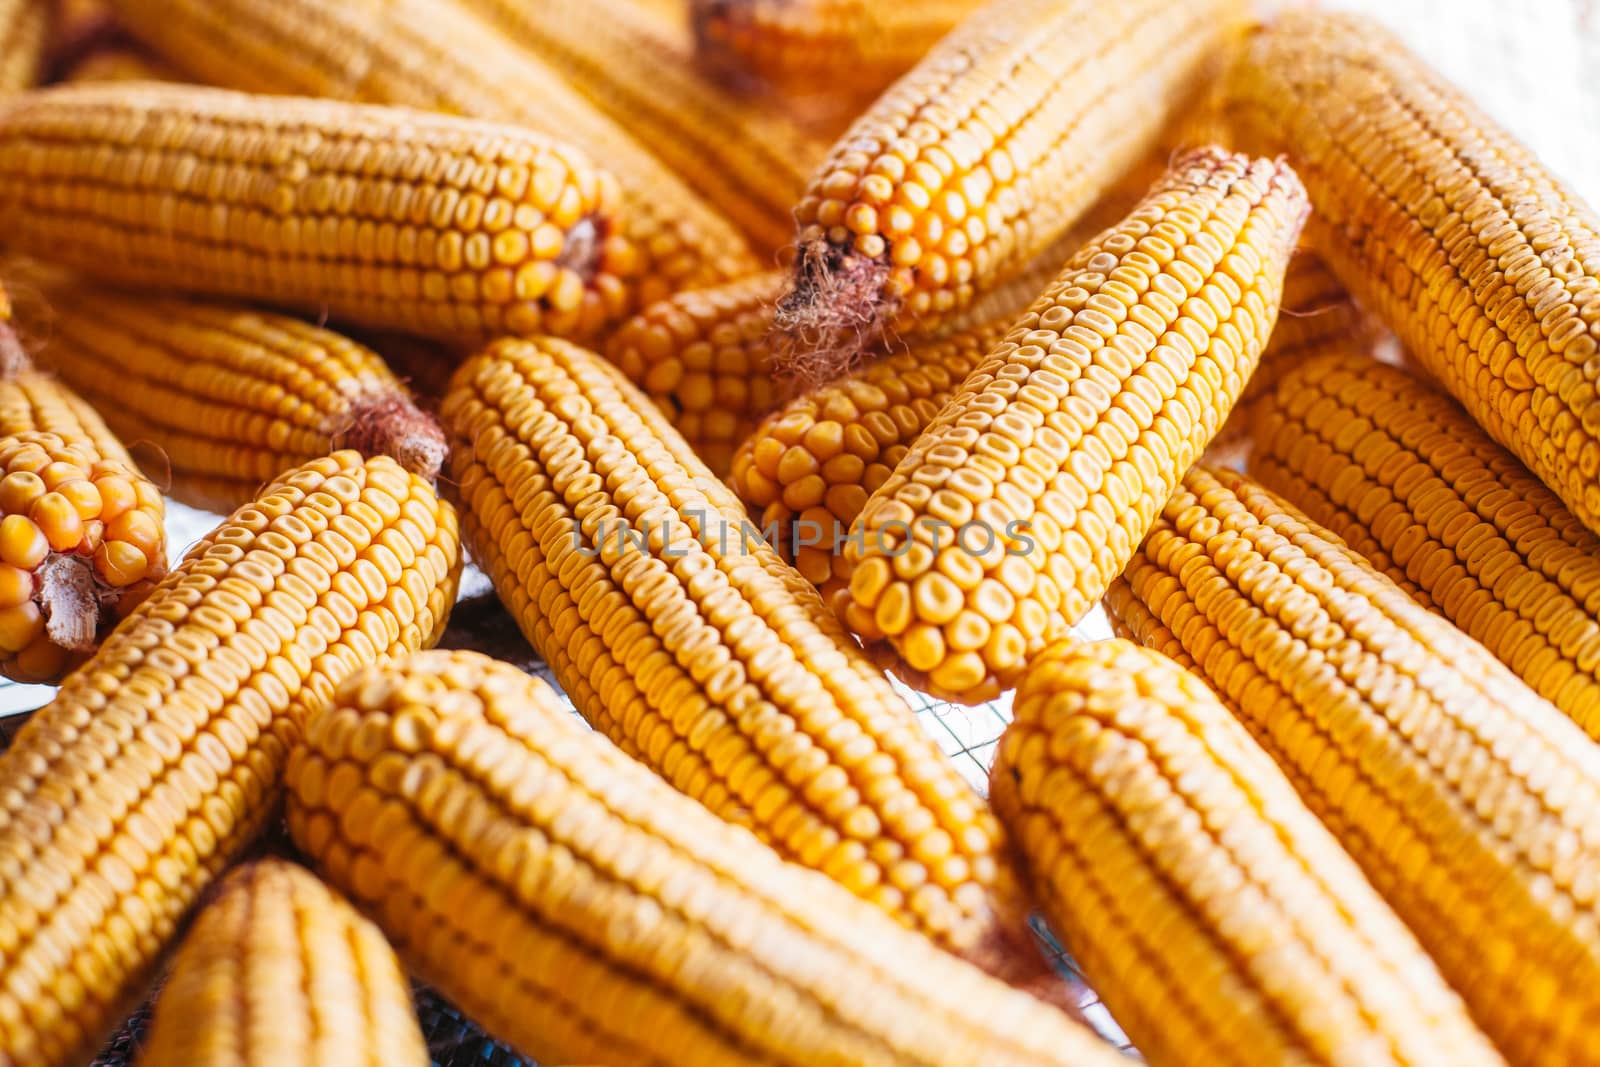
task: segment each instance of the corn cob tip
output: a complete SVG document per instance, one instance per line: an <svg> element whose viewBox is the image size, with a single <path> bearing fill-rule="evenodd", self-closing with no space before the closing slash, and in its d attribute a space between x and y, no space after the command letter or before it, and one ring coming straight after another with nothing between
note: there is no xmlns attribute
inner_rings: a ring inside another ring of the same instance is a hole
<svg viewBox="0 0 1600 1067"><path fill-rule="evenodd" d="M773 317L773 372L791 393L816 388L852 370L898 310L898 303L884 291L891 273L888 262L841 249L822 239L803 244L797 256L795 281L790 291L778 301Z"/></svg>
<svg viewBox="0 0 1600 1067"><path fill-rule="evenodd" d="M419 408L406 396L393 392L380 392L354 402L347 415L347 429L334 435L334 447L353 449L368 457L387 455L408 471L430 482L435 480L447 455L448 447L444 433L434 418Z"/></svg>

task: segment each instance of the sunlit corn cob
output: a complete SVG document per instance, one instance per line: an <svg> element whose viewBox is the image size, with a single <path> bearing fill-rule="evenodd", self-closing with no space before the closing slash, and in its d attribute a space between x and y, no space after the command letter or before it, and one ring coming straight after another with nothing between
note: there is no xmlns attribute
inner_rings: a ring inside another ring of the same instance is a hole
<svg viewBox="0 0 1600 1067"><path fill-rule="evenodd" d="M559 341L503 341L474 357L459 372L440 414L452 439L451 469L473 555L578 709L596 728L718 814L747 826L787 857L824 872L906 923L998 972L1035 965L1030 948L1007 940L1020 926L1020 903L992 816L913 718L909 708L827 611L814 589L762 541L734 495L698 461L656 408L601 358Z"/></svg>
<svg viewBox="0 0 1600 1067"><path fill-rule="evenodd" d="M157 1001L151 1029L137 1061L139 1067L390 1067L427 1067L431 1063L411 1001L410 989L393 951L376 927L304 868L282 860L264 858L230 874L187 932Z"/></svg>
<svg viewBox="0 0 1600 1067"><path fill-rule="evenodd" d="M1022 850L1043 910L1095 989L1148 1062L1155 1065L1279 1064L1366 1065L1503 1064L1415 940L1266 754L1201 681L1159 654L1119 641L1056 644L1037 657L1016 694L1013 723L1001 738L991 778L992 801Z"/></svg>
<svg viewBox="0 0 1600 1067"><path fill-rule="evenodd" d="M886 3L875 0L689 0L690 17L701 58L713 70L736 83L751 79L785 96L826 96L850 105L865 105L902 74L918 63L935 44L978 7L983 0L923 0L913 3Z"/></svg>
<svg viewBox="0 0 1600 1067"><path fill-rule="evenodd" d="M795 237L794 206L831 145L790 120L779 106L752 101L717 84L695 67L693 42L685 21L640 8L635 0L548 0L533 6L517 0L464 0L465 4L540 57L611 118L628 129L709 202L715 205L761 248L769 252L793 244Z"/></svg>
<svg viewBox="0 0 1600 1067"><path fill-rule="evenodd" d="M696 1067L815 1064L906 1065L1052 1064L1111 1067L1120 1057L1063 1015L957 961L811 872L786 863L746 832L704 810L568 714L542 682L474 652L434 652L354 676L312 720L291 764L288 818L292 836L323 872L375 916L409 966L503 1039L539 1060Z"/></svg>
<svg viewBox="0 0 1600 1067"><path fill-rule="evenodd" d="M1080 250L1048 290L976 367L864 506L842 549L850 596L841 599L845 624L866 641L891 643L908 678L942 696L968 702L987 700L1013 685L1029 658L1087 613L1130 558L1182 473L1207 447L1253 370L1276 315L1283 273L1305 214L1304 192L1288 167L1211 148L1185 155L1128 218Z"/></svg>
<svg viewBox="0 0 1600 1067"><path fill-rule="evenodd" d="M1600 293L1600 218L1517 142L1376 22L1333 14L1284 14L1251 40L1229 82L1240 136L1268 151L1286 151L1306 182L1316 210L1308 235L1355 296L1384 317L1432 376L1450 390L1493 437L1509 448L1593 530L1600 531Z"/></svg>
<svg viewBox="0 0 1600 1067"><path fill-rule="evenodd" d="M616 182L570 149L519 129L405 110L150 83L76 85L29 94L0 109L0 220L9 246L104 278L129 283L283 303L361 323L469 339L506 332L591 335L626 311L637 255L627 240L615 235Z"/></svg>
<svg viewBox="0 0 1600 1067"><path fill-rule="evenodd" d="M140 602L167 567L163 499L156 487L139 474L124 449L91 406L54 379L35 370L23 359L0 378L0 675L23 682L51 682L93 650L101 637Z"/></svg>
<svg viewBox="0 0 1600 1067"><path fill-rule="evenodd" d="M685 290L644 309L613 332L606 346L606 356L652 399L712 471L721 477L728 471L734 450L752 432L758 419L772 409L780 395L773 378L769 336L774 305L786 282L786 275L771 271L711 288Z"/></svg>
<svg viewBox="0 0 1600 1067"><path fill-rule="evenodd" d="M30 89L36 85L44 72L45 56L51 33L52 0L0 0L0 98Z"/></svg>
<svg viewBox="0 0 1600 1067"><path fill-rule="evenodd" d="M521 126L574 146L618 180L619 195L608 198L618 217L594 233L592 245L620 238L628 248L629 273L637 281L637 305L647 304L686 287L713 284L757 271L761 265L735 227L628 133L609 119L558 75L454 0L384 0L380 3L329 3L324 0L112 0L119 16L132 31L185 73L228 88L354 100L434 110Z"/></svg>
<svg viewBox="0 0 1600 1067"><path fill-rule="evenodd" d="M729 483L766 531L778 534L772 544L822 592L825 603L842 610L838 601L848 585L844 559L835 551L873 492L885 482L911 446L983 358L1004 338L1010 323L1002 322L944 340L911 342L907 350L886 356L844 378L803 395L766 418L734 455Z"/></svg>
<svg viewBox="0 0 1600 1067"><path fill-rule="evenodd" d="M1416 604L1348 548L1264 489L1231 471L1194 468L1106 601L1113 614L1137 625L1124 606L1137 602L1181 640L1200 671L1283 768L1313 811L1332 829L1432 955L1513 1064L1590 1063L1600 1057L1600 1035L1591 1024L1600 1008L1600 913L1593 888L1600 883L1600 751L1569 718L1534 694L1482 647Z"/></svg>
<svg viewBox="0 0 1600 1067"><path fill-rule="evenodd" d="M1593 736L1600 736L1600 539L1576 520L1556 496L1491 439L1455 403L1401 371L1357 354L1316 359L1285 378L1277 393L1256 413L1251 472L1368 557L1380 569L1488 648L1536 691L1575 718Z"/></svg>
<svg viewBox="0 0 1600 1067"><path fill-rule="evenodd" d="M149 446L158 452L153 469L167 468L172 496L198 507L224 513L252 498L261 485L286 470L345 446L369 455L389 455L430 482L444 459L444 438L436 424L414 406L406 390L374 352L338 334L289 317L243 307L129 294L88 286L69 277L43 290L53 315L40 360L106 414L113 429L129 444Z"/></svg>
<svg viewBox="0 0 1600 1067"><path fill-rule="evenodd" d="M1007 279L1061 234L1155 144L1169 115L1185 98L1235 31L1238 0L1133 0L1108 7L1092 0L996 0L970 17L876 103L840 140L796 208L801 251L779 321L791 341L783 363L787 372L811 382L830 377L885 328L906 337L933 332L978 295Z"/></svg>
<svg viewBox="0 0 1600 1067"><path fill-rule="evenodd" d="M0 1001L0 1063L12 1067L55 1067L80 1062L137 996L187 911L219 873L255 835L275 807L280 776L301 723L353 670L432 643L453 600L459 561L454 512L423 482L385 457L367 460L345 450L285 474L201 541L22 729L0 759Z"/></svg>

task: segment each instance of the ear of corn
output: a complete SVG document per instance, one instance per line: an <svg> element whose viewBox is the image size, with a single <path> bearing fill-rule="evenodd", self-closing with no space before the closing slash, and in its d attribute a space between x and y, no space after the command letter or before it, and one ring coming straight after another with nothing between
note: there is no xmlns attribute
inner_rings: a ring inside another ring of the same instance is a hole
<svg viewBox="0 0 1600 1067"><path fill-rule="evenodd" d="M1600 218L1522 147L1376 22L1323 12L1282 15L1249 43L1230 79L1235 123L1244 138L1268 151L1286 151L1306 182L1316 208L1309 236L1357 299L1383 316L1432 376L1453 393L1494 438L1511 450L1592 529L1600 532L1600 360Z"/></svg>
<svg viewBox="0 0 1600 1067"><path fill-rule="evenodd" d="M31 368L24 358L0 379L0 675L22 682L51 682L93 650L101 637L143 599L167 568L163 500L157 488L140 475L112 432L84 400L53 379Z"/></svg>
<svg viewBox="0 0 1600 1067"><path fill-rule="evenodd" d="M426 484L385 457L367 460L345 450L286 473L199 543L22 729L0 759L0 1017L0 1063L12 1067L61 1067L81 1061L139 993L185 914L219 873L257 833L275 807L281 774L304 717L357 668L434 642L454 597L459 561L454 514Z"/></svg>
<svg viewBox="0 0 1600 1067"><path fill-rule="evenodd" d="M338 334L289 317L236 306L132 295L60 278L43 291L52 311L48 343L40 353L43 363L105 412L122 439L154 448L170 473L172 496L194 506L225 512L253 498L259 487L283 471L347 446L368 455L387 455L430 482L444 459L444 436L374 352Z"/></svg>
<svg viewBox="0 0 1600 1067"><path fill-rule="evenodd" d="M767 253L792 244L796 235L793 208L831 144L791 121L780 107L747 99L716 84L694 65L694 45L685 21L639 7L635 0L549 0L534 6L515 0L464 0L465 4L540 57L617 123L622 124Z"/></svg>
<svg viewBox="0 0 1600 1067"><path fill-rule="evenodd" d="M205 81L239 90L332 98L411 107L512 124L574 146L618 179L617 219L599 230L596 240L618 237L628 245L638 298L627 310L662 299L680 289L730 280L759 270L761 265L731 222L689 188L648 150L546 66L454 0L393 0L327 3L322 0L112 0L126 26L182 70Z"/></svg>
<svg viewBox="0 0 1600 1067"><path fill-rule="evenodd" d="M1445 616L1512 668L1530 687L1575 718L1593 736L1600 736L1600 539L1579 523L1557 498L1448 399L1401 371L1357 354L1316 359L1289 376L1256 416L1251 472L1370 559L1420 602Z"/></svg>
<svg viewBox="0 0 1600 1067"><path fill-rule="evenodd" d="M44 74L45 56L51 33L53 0L0 0L0 98L33 88Z"/></svg>
<svg viewBox="0 0 1600 1067"><path fill-rule="evenodd" d="M94 82L123 82L176 81L181 80L175 71L162 61L151 56L131 42L117 41L88 51L65 68L60 80L71 83Z"/></svg>
<svg viewBox="0 0 1600 1067"><path fill-rule="evenodd" d="M606 356L658 406L710 469L720 477L728 471L734 449L751 433L756 421L778 402L778 388L773 379L769 337L773 309L787 278L780 272L767 272L714 287L680 292L641 311L613 333L606 347Z"/></svg>
<svg viewBox="0 0 1600 1067"><path fill-rule="evenodd" d="M730 83L757 81L785 97L823 96L859 110L916 63L964 18L979 8L983 0L921 0L915 3L885 3L872 0L689 0L690 17L702 61Z"/></svg>
<svg viewBox="0 0 1600 1067"><path fill-rule="evenodd" d="M1135 0L1108 6L1086 0L998 0L974 13L889 91L841 138L796 208L800 249L792 288L779 321L792 340L783 369L810 381L830 378L885 328L906 337L934 332L978 295L1009 278L1071 226L1120 176L1155 145L1169 116L1235 33L1240 9L1234 0L1199 0L1189 3Z"/></svg>
<svg viewBox="0 0 1600 1067"><path fill-rule="evenodd" d="M229 874L186 934L158 1000L150 1033L138 1059L138 1067L222 1067L427 1067L431 1063L411 1002L410 989L393 951L376 927L304 868L282 860L263 859Z"/></svg>
<svg viewBox="0 0 1600 1067"><path fill-rule="evenodd" d="M730 485L759 521L764 533L776 532L775 546L821 592L826 603L841 607L840 596L848 597L846 562L840 552L845 536L874 491L884 484L912 445L975 368L1008 331L1004 322L939 341L913 342L906 351L886 356L844 378L803 395L768 417L740 447L731 464Z"/></svg>
<svg viewBox="0 0 1600 1067"><path fill-rule="evenodd" d="M601 732L717 813L748 827L787 857L826 873L911 926L997 970L1038 964L1009 939L1022 911L992 816L916 723L909 708L828 613L814 589L762 541L735 498L692 454L655 407L600 358L562 342L498 342L462 367L440 413L452 440L451 466L473 555L581 713Z"/></svg>
<svg viewBox="0 0 1600 1067"><path fill-rule="evenodd" d="M1143 616L1175 633L1206 678L1288 775L1308 805L1331 828L1431 954L1484 1028L1514 1064L1586 1063L1600 1056L1600 1034L1590 1025L1600 1007L1600 926L1593 889L1600 881L1600 752L1571 720L1529 690L1483 648L1416 604L1331 535L1240 474L1202 468L1191 471L1107 600L1108 609L1137 631Z"/></svg>
<svg viewBox="0 0 1600 1067"><path fill-rule="evenodd" d="M512 333L592 334L626 310L637 256L627 240L615 235L616 183L574 152L525 131L449 117L321 100L261 97L185 85L75 85L27 95L0 110L0 214L10 246L113 281L283 303L371 324L449 338Z"/></svg>
<svg viewBox="0 0 1600 1067"><path fill-rule="evenodd" d="M1502 1061L1411 935L1248 732L1197 678L1159 655L1120 641L1054 644L1033 663L1015 698L1014 721L1001 740L992 774L991 798L1024 854L1042 908L1095 988L1148 1062L1161 1066L1242 1063L1503 1065Z"/></svg>
<svg viewBox="0 0 1600 1067"><path fill-rule="evenodd" d="M815 874L786 863L754 838L683 796L564 711L543 683L474 652L435 652L354 676L312 721L290 768L289 830L322 872L375 916L409 965L502 1038L538 1060L696 1067L833 1063L866 1067L1044 1065L1111 1067L1120 1057L1060 1013L948 956Z"/></svg>
<svg viewBox="0 0 1600 1067"><path fill-rule="evenodd" d="M1204 148L1181 160L1129 217L1081 250L1047 291L982 360L867 502L843 548L849 591L842 618L863 640L892 644L908 677L939 695L968 702L989 699L1013 684L1029 658L1088 612L1130 558L1177 480L1215 434L1254 368L1276 314L1283 273L1305 214L1304 192L1284 165Z"/></svg>

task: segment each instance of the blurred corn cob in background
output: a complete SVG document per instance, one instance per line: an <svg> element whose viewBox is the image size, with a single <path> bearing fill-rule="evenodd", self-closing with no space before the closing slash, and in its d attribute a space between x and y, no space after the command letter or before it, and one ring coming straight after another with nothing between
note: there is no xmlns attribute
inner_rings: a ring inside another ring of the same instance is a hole
<svg viewBox="0 0 1600 1067"><path fill-rule="evenodd" d="M45 72L47 51L51 37L54 0L0 0L0 100L38 85Z"/></svg>
<svg viewBox="0 0 1600 1067"><path fill-rule="evenodd" d="M506 332L593 335L627 310L640 257L619 230L616 182L570 149L515 128L405 110L150 83L70 86L39 92L0 106L0 220L11 248L125 284L274 301L359 322L449 338L478 338Z"/></svg>
<svg viewBox="0 0 1600 1067"><path fill-rule="evenodd" d="M455 0L363 0L346 4L315 0L111 0L129 29L182 71L198 79L233 89L327 97L432 110L517 125L574 146L617 179L622 193L616 216L599 237L624 239L630 250L637 303L651 303L685 287L727 281L757 270L761 264L733 225L627 132L607 118L577 90Z"/></svg>

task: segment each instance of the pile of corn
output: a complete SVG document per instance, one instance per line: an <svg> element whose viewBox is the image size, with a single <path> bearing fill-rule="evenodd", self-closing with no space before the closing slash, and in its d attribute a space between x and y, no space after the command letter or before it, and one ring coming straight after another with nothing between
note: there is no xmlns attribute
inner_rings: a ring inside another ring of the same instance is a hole
<svg viewBox="0 0 1600 1067"><path fill-rule="evenodd" d="M0 1L0 675L60 686L0 756L0 1067L86 1064L130 1009L159 989L140 1064L317 1067L429 1063L406 977L429 983L516 1052L553 1065L1113 1065L1123 1061L1086 1023L1027 926L1040 912L1138 1049L1156 1067L1600 1064L1600 215L1375 23L1311 10L1257 15L1246 0L954 0L902 5L853 0ZM440 643L469 556L572 702L513 665ZM1016 693L985 797L921 727L905 685L961 705ZM216 527L168 568L165 501L215 510ZM1085 643L1074 628L1103 604L1119 637Z"/></svg>

